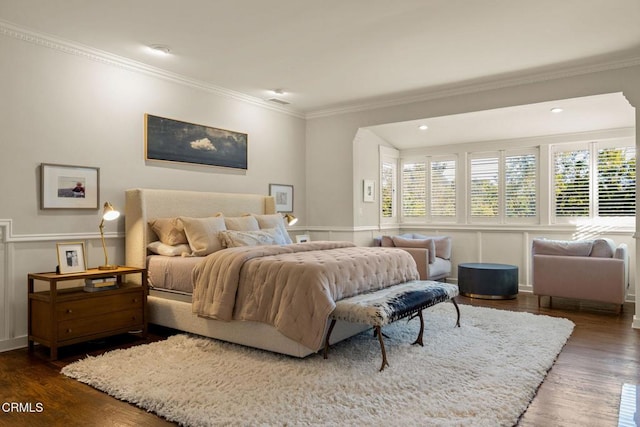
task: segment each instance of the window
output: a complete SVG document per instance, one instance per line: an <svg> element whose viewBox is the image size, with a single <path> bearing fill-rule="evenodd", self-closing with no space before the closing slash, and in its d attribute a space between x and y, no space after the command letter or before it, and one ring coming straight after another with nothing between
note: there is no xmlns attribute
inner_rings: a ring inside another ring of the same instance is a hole
<svg viewBox="0 0 640 427"><path fill-rule="evenodd" d="M616 143L592 143L567 149L561 146L557 147L554 152L554 213L556 221L564 221L577 218L613 217L618 218L635 217L635 189L636 171L635 146L622 146L621 141Z"/></svg>
<svg viewBox="0 0 640 427"><path fill-rule="evenodd" d="M411 162L403 163L402 172L402 217L424 217L426 214L426 161L420 162Z"/></svg>
<svg viewBox="0 0 640 427"><path fill-rule="evenodd" d="M483 222L512 223L537 221L538 215L537 200L538 196L537 187L538 149L525 149L523 150L513 150L471 155L469 164L470 186L470 218L472 222Z"/></svg>
<svg viewBox="0 0 640 427"><path fill-rule="evenodd" d="M438 218L451 220L456 218L456 160L439 160L441 161L431 160L430 165L430 215L433 220Z"/></svg>
<svg viewBox="0 0 640 427"><path fill-rule="evenodd" d="M379 146L380 162L380 214L382 223L387 223L396 222L397 218L396 205L397 168L399 151L385 146Z"/></svg>
<svg viewBox="0 0 640 427"><path fill-rule="evenodd" d="M442 158L434 159L423 158L416 160L405 160L402 164L401 189L401 204L403 221L419 219L434 221L451 221L456 219L456 160Z"/></svg>
<svg viewBox="0 0 640 427"><path fill-rule="evenodd" d="M499 175L498 162L498 157L485 157L481 158L472 158L470 162L470 209L472 218L494 218L498 216Z"/></svg>
<svg viewBox="0 0 640 427"><path fill-rule="evenodd" d="M537 198L536 187L537 165L535 153L524 153L522 154L507 155L505 159L505 214L507 218L529 218L536 217L537 213Z"/></svg>
<svg viewBox="0 0 640 427"><path fill-rule="evenodd" d="M556 152L554 156L555 212L556 217L589 217L590 185L590 154L588 150L577 150L575 151L564 151Z"/></svg>
<svg viewBox="0 0 640 427"><path fill-rule="evenodd" d="M598 216L603 217L635 217L635 211L636 154L635 147L625 147L623 148L606 148L598 150Z"/></svg>

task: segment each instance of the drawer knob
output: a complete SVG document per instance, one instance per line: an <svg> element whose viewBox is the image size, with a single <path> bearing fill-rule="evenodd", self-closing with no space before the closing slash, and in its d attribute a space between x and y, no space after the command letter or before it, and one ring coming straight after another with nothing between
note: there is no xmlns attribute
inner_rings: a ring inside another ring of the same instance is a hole
<svg viewBox="0 0 640 427"><path fill-rule="evenodd" d="M133 298L132 301L132 302L137 303L138 302L137 298Z"/></svg>
<svg viewBox="0 0 640 427"><path fill-rule="evenodd" d="M66 329L68 330L65 332L70 333L72 332L72 329Z"/></svg>
<svg viewBox="0 0 640 427"><path fill-rule="evenodd" d="M74 312L73 311L72 309L67 309L67 313L69 314Z"/></svg>

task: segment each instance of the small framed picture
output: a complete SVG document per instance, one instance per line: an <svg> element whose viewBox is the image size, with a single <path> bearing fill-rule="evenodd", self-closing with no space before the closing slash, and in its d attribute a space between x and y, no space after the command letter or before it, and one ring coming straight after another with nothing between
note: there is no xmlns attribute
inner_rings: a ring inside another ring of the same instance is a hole
<svg viewBox="0 0 640 427"><path fill-rule="evenodd" d="M275 198L276 211L283 213L293 213L293 185L269 184L269 195Z"/></svg>
<svg viewBox="0 0 640 427"><path fill-rule="evenodd" d="M364 180L363 183L363 201L366 202L374 202L375 200L375 181L373 180Z"/></svg>
<svg viewBox="0 0 640 427"><path fill-rule="evenodd" d="M67 165L47 164L43 163L40 167L40 172L41 184L40 193L41 209L99 209L99 168Z"/></svg>
<svg viewBox="0 0 640 427"><path fill-rule="evenodd" d="M311 241L310 236L306 234L302 234L300 235L296 235L296 243L303 243Z"/></svg>
<svg viewBox="0 0 640 427"><path fill-rule="evenodd" d="M86 265L84 242L72 242L70 243L57 243L57 253L59 270L59 274L79 273L87 270Z"/></svg>

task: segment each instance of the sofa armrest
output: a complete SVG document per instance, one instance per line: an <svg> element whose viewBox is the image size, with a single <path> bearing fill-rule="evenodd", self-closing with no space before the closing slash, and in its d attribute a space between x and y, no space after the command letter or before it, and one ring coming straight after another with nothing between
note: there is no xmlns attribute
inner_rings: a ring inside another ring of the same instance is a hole
<svg viewBox="0 0 640 427"><path fill-rule="evenodd" d="M414 259L416 263L420 278L420 280L427 280L429 276L429 250L424 248L397 248L408 252Z"/></svg>
<svg viewBox="0 0 640 427"><path fill-rule="evenodd" d="M625 282L624 282L627 287L629 286L629 265L628 248L625 243L621 243L615 250L614 258L620 259L624 262Z"/></svg>

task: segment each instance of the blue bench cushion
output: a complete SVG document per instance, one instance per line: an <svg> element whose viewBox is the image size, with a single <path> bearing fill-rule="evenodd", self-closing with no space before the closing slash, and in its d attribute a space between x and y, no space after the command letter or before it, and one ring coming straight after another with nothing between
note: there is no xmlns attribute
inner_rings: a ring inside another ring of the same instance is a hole
<svg viewBox="0 0 640 427"><path fill-rule="evenodd" d="M451 299L458 295L458 289L456 285L433 281L416 280L367 293L358 295L337 301L335 310L331 313L331 318L354 323L360 323L375 326L383 326L418 312L426 308Z"/></svg>

